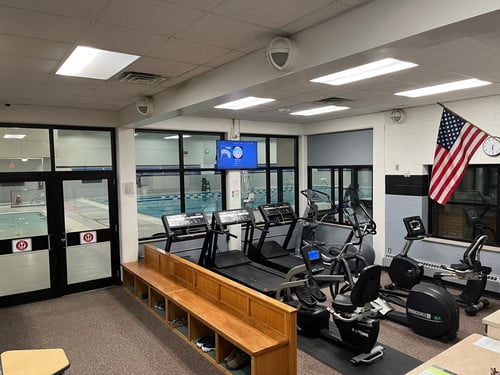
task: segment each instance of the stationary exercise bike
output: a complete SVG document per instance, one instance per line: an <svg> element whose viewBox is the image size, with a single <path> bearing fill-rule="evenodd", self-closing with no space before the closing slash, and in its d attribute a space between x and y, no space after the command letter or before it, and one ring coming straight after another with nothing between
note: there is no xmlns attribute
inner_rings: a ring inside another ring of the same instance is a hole
<svg viewBox="0 0 500 375"><path fill-rule="evenodd" d="M424 275L424 266L407 255L414 241L423 239L425 236L425 229L421 220L418 216L402 218L408 234L405 237L406 242L401 252L395 256L393 258L388 268L388 274L392 282L384 287L387 289L393 289L400 288L409 290L415 285L421 282Z"/></svg>
<svg viewBox="0 0 500 375"><path fill-rule="evenodd" d="M368 363L375 361L383 356L383 346L375 346L379 331L379 320L373 317L375 313L369 302L377 298L380 285L381 266L371 265L362 269L355 282L351 276L350 281L353 286L350 295L339 294L334 297L331 308L319 304L327 299L318 286L314 276L324 271L324 265L321 259L320 252L315 245L302 246L301 251L305 264L295 268L288 273L287 281L279 287L276 294L279 299L282 292L293 288L299 301L297 320L299 330L302 334L315 337L321 337L329 341L344 347L357 354L350 359L353 364ZM321 280L325 281L328 277L331 281L342 280L344 276L333 275L321 275ZM338 331L338 334L333 332L330 326L330 316Z"/></svg>
<svg viewBox="0 0 500 375"><path fill-rule="evenodd" d="M442 265L441 267L444 271L436 272L433 277L434 282L444 288L443 278L448 277L466 281L466 283L460 295L452 295L459 305L465 306L466 315L473 316L480 310L490 305L487 299L481 298L486 286L487 277L491 272L491 267L483 266L480 260L480 251L488 239L487 235L483 234L475 237L469 246L465 250L462 258L458 264ZM410 289L415 285L421 282L424 275L424 270L422 265L407 255L413 241L425 238L426 231L422 219L418 216L411 216L403 219L407 231L406 242L402 252L394 257L389 267L388 272L391 279L392 283L386 286L385 289L393 289L397 288Z"/></svg>
<svg viewBox="0 0 500 375"><path fill-rule="evenodd" d="M481 298L486 286L488 276L492 271L491 267L483 266L480 260L480 251L488 239L487 235L483 234L476 237L470 245L468 246L458 264L452 264L448 266L444 265L440 266L445 270L434 274L433 278L436 283L444 287L443 277L451 277L460 280L465 280L466 283L462 291L459 295L453 295L455 299L460 305L464 305L466 314L470 316L475 316L478 311L490 305L487 299Z"/></svg>
<svg viewBox="0 0 500 375"><path fill-rule="evenodd" d="M457 302L441 284L422 282L423 272L423 266L408 256L408 252L414 240L424 238L425 230L421 219L416 216L403 219L407 231L406 242L402 252L394 257L388 271L392 281L387 287L381 288L379 298L372 303L377 310L379 316L409 327L416 333L426 337L438 339L444 342L455 340L459 326L459 311ZM394 305L402 307L404 311L397 310Z"/></svg>

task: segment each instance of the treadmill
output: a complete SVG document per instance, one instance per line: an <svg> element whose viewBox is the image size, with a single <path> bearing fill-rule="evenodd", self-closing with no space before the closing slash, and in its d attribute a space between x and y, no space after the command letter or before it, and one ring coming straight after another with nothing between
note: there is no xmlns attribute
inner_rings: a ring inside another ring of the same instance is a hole
<svg viewBox="0 0 500 375"><path fill-rule="evenodd" d="M260 237L257 243L249 245L249 256L252 260L282 272L287 273L290 269L304 264L303 259L295 255L295 249L291 250L287 249L289 242L297 223L298 219L291 204L284 202L259 205L259 210L264 220L264 224L263 228L259 228L262 232ZM271 227L282 226L289 225L283 244L281 244L274 240L265 241Z"/></svg>
<svg viewBox="0 0 500 375"><path fill-rule="evenodd" d="M172 243L176 242L200 239L206 238L211 230L207 218L203 212L194 212L192 213L186 213L167 215L163 215L161 217L167 236L164 250L167 252L171 252ZM184 256L184 258L192 262L196 263L194 259L190 256Z"/></svg>
<svg viewBox="0 0 500 375"><path fill-rule="evenodd" d="M254 224L254 217L250 208L241 208L222 211L216 211L212 213L211 234L205 240L200 258L199 264L210 269L219 274L267 295L274 297L277 289L281 283L285 282L285 274L265 266L252 261L247 257L246 252L250 237ZM231 225L241 225L245 236L242 250L233 250L221 251L219 244L219 239L222 235L229 245L229 237L238 237L228 231Z"/></svg>

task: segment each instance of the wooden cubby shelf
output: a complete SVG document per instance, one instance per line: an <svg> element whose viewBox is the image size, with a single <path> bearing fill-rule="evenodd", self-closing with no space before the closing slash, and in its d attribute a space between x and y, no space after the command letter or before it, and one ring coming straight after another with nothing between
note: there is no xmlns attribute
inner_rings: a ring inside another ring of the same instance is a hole
<svg viewBox="0 0 500 375"><path fill-rule="evenodd" d="M214 273L193 263L150 245L145 245L144 260L122 264L124 289L144 303L150 311L181 337L202 353L205 358L216 365L223 373L255 375L263 374L294 375L297 371L296 309ZM224 360L235 348L250 356L249 364L237 370L230 370ZM199 339L206 336L213 336L215 341L215 350L205 353L196 344Z"/></svg>

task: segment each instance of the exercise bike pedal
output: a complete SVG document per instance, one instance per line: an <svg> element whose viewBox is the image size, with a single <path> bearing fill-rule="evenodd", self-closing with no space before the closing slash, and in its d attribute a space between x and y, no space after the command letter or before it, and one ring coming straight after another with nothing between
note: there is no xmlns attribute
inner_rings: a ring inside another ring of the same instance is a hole
<svg viewBox="0 0 500 375"><path fill-rule="evenodd" d="M382 357L384 353L384 347L380 346L376 346L372 348L372 350L368 353L362 353L352 358L351 357L351 362L355 365L359 364L360 363L370 363Z"/></svg>
<svg viewBox="0 0 500 375"><path fill-rule="evenodd" d="M303 304L308 307L315 307L316 305L316 301L312 295L308 287L306 286L299 286L295 287L295 293L299 301Z"/></svg>

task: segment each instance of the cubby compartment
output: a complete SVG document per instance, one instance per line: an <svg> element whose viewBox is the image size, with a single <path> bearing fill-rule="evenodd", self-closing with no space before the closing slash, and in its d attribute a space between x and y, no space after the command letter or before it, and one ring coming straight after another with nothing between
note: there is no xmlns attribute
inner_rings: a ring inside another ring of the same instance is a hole
<svg viewBox="0 0 500 375"><path fill-rule="evenodd" d="M145 304L149 306L149 289L148 284L147 284L141 280L136 278L135 283L135 295Z"/></svg>
<svg viewBox="0 0 500 375"><path fill-rule="evenodd" d="M216 339L217 353L216 361L222 365L226 370L233 374L242 375L251 375L251 357L242 350L227 340L221 335L217 335ZM234 368L235 363L242 364L235 367ZM239 356L240 358L235 358L235 354ZM225 359L230 359L229 361ZM245 355L241 354L245 353ZM233 366L232 368L229 367Z"/></svg>
<svg viewBox="0 0 500 375"><path fill-rule="evenodd" d="M164 320L166 319L166 300L164 296L153 288L151 288L150 291L150 298L151 306L152 310Z"/></svg>
<svg viewBox="0 0 500 375"><path fill-rule="evenodd" d="M135 278L132 274L125 270L123 270L123 287L127 290L134 295L135 295Z"/></svg>
<svg viewBox="0 0 500 375"><path fill-rule="evenodd" d="M194 317L189 315L189 338L196 346L200 350L210 357L215 360L216 358L216 336L214 331Z"/></svg>
<svg viewBox="0 0 500 375"><path fill-rule="evenodd" d="M168 321L167 322L170 327L179 332L184 336L188 338L188 313L183 309L171 301L167 301L167 317Z"/></svg>

